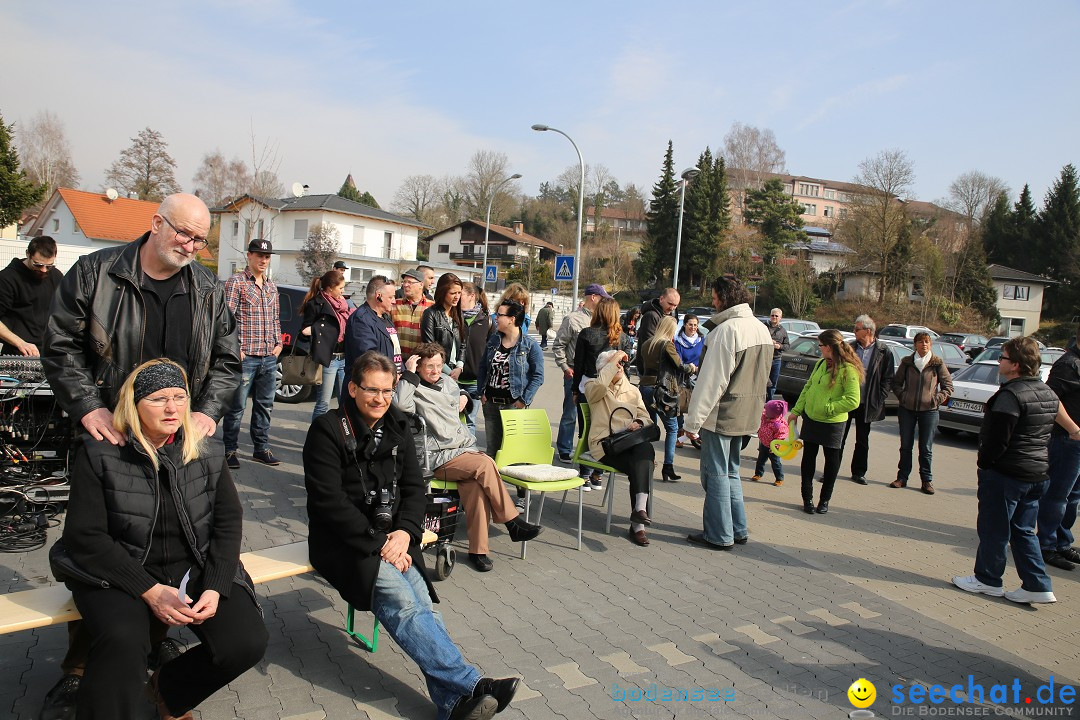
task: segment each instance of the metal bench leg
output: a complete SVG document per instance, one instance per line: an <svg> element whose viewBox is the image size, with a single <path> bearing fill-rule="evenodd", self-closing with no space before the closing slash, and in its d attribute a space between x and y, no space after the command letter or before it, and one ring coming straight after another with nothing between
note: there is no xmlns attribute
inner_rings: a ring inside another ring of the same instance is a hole
<svg viewBox="0 0 1080 720"><path fill-rule="evenodd" d="M529 513L531 502L531 490L526 489L525 504L525 518L527 523L529 520ZM527 545L527 541L521 543L520 559L524 560L526 557Z"/></svg>
<svg viewBox="0 0 1080 720"><path fill-rule="evenodd" d="M580 552L582 544L582 525L583 503L583 486L579 486L579 497L578 520L578 541L577 548Z"/></svg>
<svg viewBox="0 0 1080 720"><path fill-rule="evenodd" d="M370 640L361 633L355 629L354 618L355 611L353 607L350 603L347 608L346 623L346 633L357 640L360 645L369 652L375 653L377 649L378 636L379 632L379 622L377 618L374 619L371 638Z"/></svg>
<svg viewBox="0 0 1080 720"><path fill-rule="evenodd" d="M607 500L607 511L605 531L606 534L610 533L613 509L614 491L614 474L612 473L609 477Z"/></svg>

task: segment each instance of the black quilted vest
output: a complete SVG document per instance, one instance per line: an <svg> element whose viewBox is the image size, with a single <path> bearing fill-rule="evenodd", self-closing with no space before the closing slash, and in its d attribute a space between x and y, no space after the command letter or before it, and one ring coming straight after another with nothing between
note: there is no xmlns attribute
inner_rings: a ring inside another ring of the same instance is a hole
<svg viewBox="0 0 1080 720"><path fill-rule="evenodd" d="M994 464L991 469L1018 480L1038 482L1046 479L1048 470L1048 443L1059 404L1058 396L1045 384L1036 377L1015 379L1005 383L986 404L987 412L993 407L994 401L1001 394L1009 393L1015 397L1020 407L1020 415L1009 444L1004 453ZM986 441L988 423L984 421L980 442Z"/></svg>

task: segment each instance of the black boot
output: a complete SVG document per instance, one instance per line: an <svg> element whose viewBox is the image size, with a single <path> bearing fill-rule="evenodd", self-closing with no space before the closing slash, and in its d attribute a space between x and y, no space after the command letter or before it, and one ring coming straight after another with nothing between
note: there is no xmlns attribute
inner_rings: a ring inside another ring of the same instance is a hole
<svg viewBox="0 0 1080 720"><path fill-rule="evenodd" d="M818 505L816 511L819 514L825 514L828 512L829 504L829 500L821 500Z"/></svg>
<svg viewBox="0 0 1080 720"><path fill-rule="evenodd" d="M808 514L814 514L815 508L812 500L804 500L803 507L803 511Z"/></svg>
<svg viewBox="0 0 1080 720"><path fill-rule="evenodd" d="M677 475L674 470L673 464L665 463L662 468L662 480L665 482L674 482L680 480L681 476Z"/></svg>
<svg viewBox="0 0 1080 720"><path fill-rule="evenodd" d="M541 526L527 522L519 515L505 524L510 538L513 542L525 542L534 539L542 530Z"/></svg>

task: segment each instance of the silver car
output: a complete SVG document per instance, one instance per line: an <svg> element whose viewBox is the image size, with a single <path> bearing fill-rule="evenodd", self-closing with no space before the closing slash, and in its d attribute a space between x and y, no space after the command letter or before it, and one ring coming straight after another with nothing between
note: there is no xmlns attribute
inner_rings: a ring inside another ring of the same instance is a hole
<svg viewBox="0 0 1080 720"><path fill-rule="evenodd" d="M948 402L939 408L939 429L944 433L963 431L979 434L985 410L985 404L1000 387L1000 380L997 361L978 361L953 375L954 393ZM1040 369L1040 379L1045 382L1050 372L1051 364L1041 364Z"/></svg>

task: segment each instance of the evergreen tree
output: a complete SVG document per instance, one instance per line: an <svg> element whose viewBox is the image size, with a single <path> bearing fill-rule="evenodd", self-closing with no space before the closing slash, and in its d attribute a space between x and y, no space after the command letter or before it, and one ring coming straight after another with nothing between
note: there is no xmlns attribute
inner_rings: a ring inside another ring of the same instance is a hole
<svg viewBox="0 0 1080 720"><path fill-rule="evenodd" d="M378 209L380 207L373 197L369 192L365 191L362 194L358 189L350 172L343 184L336 194L341 197L356 202Z"/></svg>
<svg viewBox="0 0 1080 720"><path fill-rule="evenodd" d="M663 163L661 177L654 186L650 208L647 214L647 235L640 252L636 268L639 279L646 283L655 278L658 284L663 284L668 276L668 271L673 266L678 217L678 190L675 178L673 158L673 143L669 140Z"/></svg>
<svg viewBox="0 0 1080 720"><path fill-rule="evenodd" d="M781 179L771 179L764 184L761 189L747 191L744 209L744 218L747 223L757 228L762 238L761 255L767 266L772 265L790 243L805 242L807 237L803 230L802 205L785 193Z"/></svg>
<svg viewBox="0 0 1080 720"><path fill-rule="evenodd" d="M1032 260L1038 240L1038 214L1035 208L1029 186L1025 184L1020 196L1012 211L1009 221L1010 242L1011 242L1010 257L1013 263L1012 267L1019 269L1029 269L1034 267Z"/></svg>
<svg viewBox="0 0 1080 720"><path fill-rule="evenodd" d="M14 124L6 125L0 115L0 229L16 222L24 210L41 200L45 191L45 185L36 185L27 178L25 171L21 169L18 154L12 142Z"/></svg>
<svg viewBox="0 0 1080 720"><path fill-rule="evenodd" d="M988 262L1021 269L1018 265L1014 264L1011 232L1013 219L1007 195L1000 192L993 201L982 227L982 242L985 256ZM1024 192L1028 192L1028 188L1025 184Z"/></svg>
<svg viewBox="0 0 1080 720"><path fill-rule="evenodd" d="M700 157L697 166L699 174L689 185L686 192L682 254L680 264L680 274L692 281L696 275L703 290L711 278L720 270L717 266L724 246L724 239L731 225L726 167L723 156L713 156L708 147ZM688 274L683 274L684 267Z"/></svg>
<svg viewBox="0 0 1080 720"><path fill-rule="evenodd" d="M1064 283L1051 295L1050 310L1055 315L1072 314L1080 297L1080 197L1075 166L1069 164L1063 168L1059 177L1048 193L1038 220L1039 246L1036 250L1039 271L1048 274Z"/></svg>

